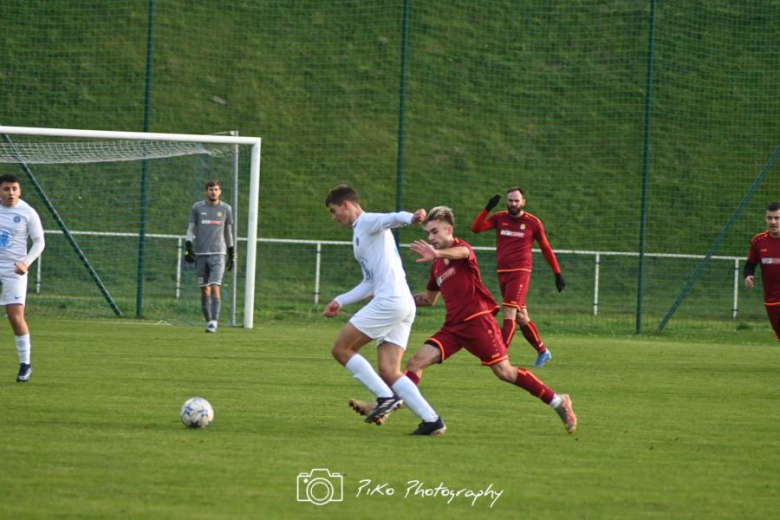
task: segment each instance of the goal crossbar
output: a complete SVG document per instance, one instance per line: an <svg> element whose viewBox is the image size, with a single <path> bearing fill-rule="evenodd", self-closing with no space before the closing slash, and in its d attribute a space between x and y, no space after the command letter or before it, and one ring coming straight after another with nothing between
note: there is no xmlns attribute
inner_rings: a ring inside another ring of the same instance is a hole
<svg viewBox="0 0 780 520"><path fill-rule="evenodd" d="M96 139L157 140L157 141L210 143L216 144L251 145L249 200L247 223L246 270L244 312L244 328L253 329L257 242L257 224L260 174L261 137L216 135L110 131L96 130L49 128L6 126L0 125L0 134L54 137L70 137Z"/></svg>

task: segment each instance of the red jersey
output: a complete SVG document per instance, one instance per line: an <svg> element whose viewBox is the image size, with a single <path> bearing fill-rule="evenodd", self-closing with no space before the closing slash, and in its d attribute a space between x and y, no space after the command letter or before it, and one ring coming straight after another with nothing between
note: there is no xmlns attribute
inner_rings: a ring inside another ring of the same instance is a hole
<svg viewBox="0 0 780 520"><path fill-rule="evenodd" d="M780 238L772 238L768 231L754 236L751 242L747 260L755 263L760 264L762 280L764 292L764 301L768 304L776 304L780 303Z"/></svg>
<svg viewBox="0 0 780 520"><path fill-rule="evenodd" d="M538 242L543 255L556 275L561 271L554 253L546 237L545 231L541 221L533 215L525 211L519 217L511 216L507 210L500 211L488 217L489 211L483 210L476 218L471 228L474 233L478 233L492 229L496 229L497 267L498 272L525 271L532 271L532 248L534 240Z"/></svg>
<svg viewBox="0 0 780 520"><path fill-rule="evenodd" d="M426 288L431 291L440 291L446 306L446 314L445 325L463 322L487 313L495 315L499 307L490 292L483 284L475 255L471 246L457 237L451 247L466 247L470 251L467 259L451 260L439 258L433 261L431 268L431 275Z"/></svg>

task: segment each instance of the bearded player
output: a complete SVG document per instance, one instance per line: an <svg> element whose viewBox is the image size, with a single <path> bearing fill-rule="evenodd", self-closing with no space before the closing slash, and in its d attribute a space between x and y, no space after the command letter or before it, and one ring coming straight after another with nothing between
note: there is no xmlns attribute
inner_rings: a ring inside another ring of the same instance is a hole
<svg viewBox="0 0 780 520"><path fill-rule="evenodd" d="M485 207L474 220L471 227L472 232L479 233L492 229L496 231L496 246L498 281L503 300L502 305L503 320L501 334L508 349L515 334L517 324L528 343L538 352L535 367L541 367L551 360L552 354L545 346L536 326L529 316L525 301L531 276L532 264L532 246L535 239L538 243L543 256L554 272L556 287L560 293L565 287L565 282L555 255L547 239L543 224L536 216L524 211L525 201L523 190L517 186L507 190L506 211L500 211L489 217L490 211L499 203L500 195L493 196Z"/></svg>

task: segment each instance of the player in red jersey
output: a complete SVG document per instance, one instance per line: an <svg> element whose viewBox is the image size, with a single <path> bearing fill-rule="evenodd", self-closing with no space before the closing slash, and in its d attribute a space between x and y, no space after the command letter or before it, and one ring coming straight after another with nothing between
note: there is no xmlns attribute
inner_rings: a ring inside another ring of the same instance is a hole
<svg viewBox="0 0 780 520"><path fill-rule="evenodd" d="M490 367L499 379L519 386L549 405L559 414L569 434L577 429L577 420L569 395L558 395L529 371L512 365L509 360L506 347L494 316L498 310L498 305L482 281L475 254L471 246L463 240L453 236L454 217L451 208L440 206L431 210L423 224L430 243L420 240L414 242L411 246L412 251L421 257L416 262L432 262L430 278L425 292L415 294L415 301L418 306L434 305L441 293L446 305L446 316L444 326L424 343L421 349L408 360L406 375L417 384L424 369L434 363L440 363L463 348L482 360L482 364Z"/></svg>
<svg viewBox="0 0 780 520"><path fill-rule="evenodd" d="M750 290L755 286L755 273L756 265L760 263L761 267L762 282L764 291L764 303L768 317L778 341L780 341L780 202L772 202L766 207L765 219L768 231L755 235L752 239L746 263L743 271L745 286Z"/></svg>
<svg viewBox="0 0 780 520"><path fill-rule="evenodd" d="M538 243L543 255L555 274L555 284L560 293L565 287L565 282L555 255L548 241L541 221L533 215L523 210L526 203L523 190L518 187L512 187L507 192L507 210L488 216L500 199L500 195L495 195L475 219L471 227L472 232L479 233L492 229L496 230L497 268L499 284L503 299L502 306L503 321L501 332L505 343L509 348L518 324L525 338L537 352L537 359L534 366L541 367L552 358L552 354L545 346L534 323L530 318L526 307L525 300L531 276L532 264L532 247L535 239Z"/></svg>

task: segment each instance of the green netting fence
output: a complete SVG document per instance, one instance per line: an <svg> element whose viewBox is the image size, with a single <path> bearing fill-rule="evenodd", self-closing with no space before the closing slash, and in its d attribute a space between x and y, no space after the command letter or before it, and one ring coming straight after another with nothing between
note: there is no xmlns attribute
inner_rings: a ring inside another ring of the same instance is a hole
<svg viewBox="0 0 780 520"><path fill-rule="evenodd" d="M263 138L256 309L258 319L313 316L335 294L358 282L360 274L346 243L350 236L331 221L322 201L329 188L344 181L355 186L368 210L380 211L449 205L455 210L458 234L478 247L484 279L498 295L491 235L471 235L468 226L490 196L518 183L527 192L527 210L541 218L567 278L566 292L556 293L552 273L537 253L527 309L544 334L545 330L655 330L780 143L780 32L780 0L722 0L672 3L649 0L570 1L457 0L212 2L117 0L111 2L6 0L0 4L0 125L140 131L206 134L230 129ZM776 171L768 173L666 328L724 329L766 326L760 290L745 292L739 275L751 236L763 230L763 207L779 197ZM57 194L54 204L68 205L77 197L103 211L78 216L79 205L69 212L81 231L136 233L141 165L137 163L122 175L71 165L43 174ZM32 295L35 310L73 316L111 316L83 270L46 273L47 266L69 263L71 253L52 242L42 261L41 291ZM187 209L200 195L199 184L210 166L190 157L185 164L149 164L149 188L160 234L184 234ZM176 300L176 244L148 242L151 254L162 248L144 284L146 318L198 321L195 281L183 280L183 294ZM134 268L137 242L100 248L101 277ZM403 245L423 235L417 229L404 229L398 235L412 288L422 288L427 274ZM127 308L135 306L135 278L121 274L108 287ZM116 196L133 208L115 212ZM0 165L0 171L19 173L18 166ZM46 227L53 224L39 205Z"/></svg>

